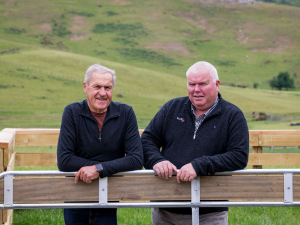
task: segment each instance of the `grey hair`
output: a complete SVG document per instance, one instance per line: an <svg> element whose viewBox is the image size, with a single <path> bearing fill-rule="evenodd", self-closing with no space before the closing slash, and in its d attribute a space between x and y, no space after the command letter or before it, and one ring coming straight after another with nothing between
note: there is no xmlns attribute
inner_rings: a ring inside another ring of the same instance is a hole
<svg viewBox="0 0 300 225"><path fill-rule="evenodd" d="M108 72L112 74L113 82L113 87L115 86L116 80L115 71L99 64L94 64L90 66L86 71L84 81L88 86L89 84L89 83L92 73L96 71L97 72L101 73L105 73Z"/></svg>
<svg viewBox="0 0 300 225"><path fill-rule="evenodd" d="M203 61L199 61L194 64L188 69L186 73L186 75L187 79L190 72L197 73L199 73L201 70L206 69L208 70L210 75L212 78L214 83L216 83L217 80L219 80L218 74L216 68L211 64L207 62Z"/></svg>

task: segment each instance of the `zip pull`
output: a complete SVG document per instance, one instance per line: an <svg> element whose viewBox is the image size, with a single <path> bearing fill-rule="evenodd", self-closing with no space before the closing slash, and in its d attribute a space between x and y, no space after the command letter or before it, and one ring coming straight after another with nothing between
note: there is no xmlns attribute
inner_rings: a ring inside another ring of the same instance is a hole
<svg viewBox="0 0 300 225"><path fill-rule="evenodd" d="M196 135L196 131L194 131L194 134L193 139L195 139Z"/></svg>
<svg viewBox="0 0 300 225"><path fill-rule="evenodd" d="M100 131L98 141L99 139L101 143L102 138L101 137L101 133Z"/></svg>

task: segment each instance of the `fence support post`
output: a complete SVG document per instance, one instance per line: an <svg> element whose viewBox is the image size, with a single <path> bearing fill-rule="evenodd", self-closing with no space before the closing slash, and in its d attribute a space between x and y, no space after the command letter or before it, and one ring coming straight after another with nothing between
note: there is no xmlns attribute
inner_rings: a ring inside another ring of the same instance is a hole
<svg viewBox="0 0 300 225"><path fill-rule="evenodd" d="M200 176L194 178L191 183L191 203L200 203ZM199 207L195 207L197 208L192 208L192 225L199 225Z"/></svg>
<svg viewBox="0 0 300 225"><path fill-rule="evenodd" d="M99 204L107 204L108 200L108 195L107 188L108 190L107 183L108 179L107 177L103 178L100 178L99 176Z"/></svg>
<svg viewBox="0 0 300 225"><path fill-rule="evenodd" d="M262 146L253 146L252 149L252 153L262 153ZM255 169L262 169L262 165L253 165L252 168Z"/></svg>
<svg viewBox="0 0 300 225"><path fill-rule="evenodd" d="M284 176L284 203L293 203L293 174L291 173L285 173Z"/></svg>

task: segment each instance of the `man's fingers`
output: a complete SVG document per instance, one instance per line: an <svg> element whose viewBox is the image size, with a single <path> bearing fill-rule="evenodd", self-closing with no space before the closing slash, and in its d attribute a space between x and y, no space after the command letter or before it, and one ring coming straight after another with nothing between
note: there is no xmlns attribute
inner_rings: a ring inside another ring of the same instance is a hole
<svg viewBox="0 0 300 225"><path fill-rule="evenodd" d="M189 181L191 181L196 177L194 176L190 176L189 179Z"/></svg>
<svg viewBox="0 0 300 225"><path fill-rule="evenodd" d="M172 168L173 172L177 172L177 167L176 166L172 164Z"/></svg>
<svg viewBox="0 0 300 225"><path fill-rule="evenodd" d="M180 179L183 181L188 181L189 176L184 170L181 174Z"/></svg>
<svg viewBox="0 0 300 225"><path fill-rule="evenodd" d="M163 166L163 177L164 179L168 179L169 176L169 172L168 163L164 163Z"/></svg>
<svg viewBox="0 0 300 225"><path fill-rule="evenodd" d="M169 163L168 166L168 175L167 180L168 178L168 177L172 177L173 167L171 163Z"/></svg>
<svg viewBox="0 0 300 225"><path fill-rule="evenodd" d="M80 175L80 171L79 170L76 174L75 172L75 183L77 183Z"/></svg>
<svg viewBox="0 0 300 225"><path fill-rule="evenodd" d="M167 179L170 177L172 177L172 173L175 172L177 172L177 169L175 165L174 165L169 161L165 160L158 163L153 166L153 169L157 174L160 178Z"/></svg>
<svg viewBox="0 0 300 225"><path fill-rule="evenodd" d="M80 179L85 182L85 177L83 172L81 171L80 175Z"/></svg>
<svg viewBox="0 0 300 225"><path fill-rule="evenodd" d="M161 172L159 166L154 166L153 168L154 170L161 179L162 177L161 176Z"/></svg>
<svg viewBox="0 0 300 225"><path fill-rule="evenodd" d="M182 173L182 171L180 169L179 172L177 174L177 182L180 183L180 177Z"/></svg>

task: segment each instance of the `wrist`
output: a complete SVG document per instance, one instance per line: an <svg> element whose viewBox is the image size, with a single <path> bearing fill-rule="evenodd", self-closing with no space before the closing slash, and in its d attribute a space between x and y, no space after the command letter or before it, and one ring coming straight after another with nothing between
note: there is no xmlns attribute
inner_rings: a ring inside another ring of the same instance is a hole
<svg viewBox="0 0 300 225"><path fill-rule="evenodd" d="M99 172L99 176L102 177L103 173L103 168L101 164L97 164L95 165L96 167L97 172Z"/></svg>

